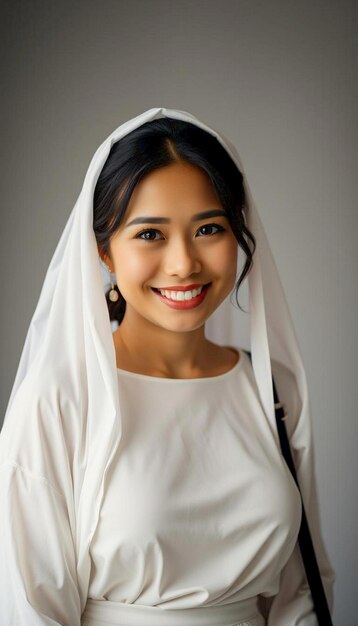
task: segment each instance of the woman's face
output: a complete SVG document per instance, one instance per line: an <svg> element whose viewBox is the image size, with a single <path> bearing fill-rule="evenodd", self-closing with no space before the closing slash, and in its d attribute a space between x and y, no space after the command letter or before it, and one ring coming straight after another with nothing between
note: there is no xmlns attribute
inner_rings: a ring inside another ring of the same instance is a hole
<svg viewBox="0 0 358 626"><path fill-rule="evenodd" d="M180 162L158 169L144 177L134 190L123 222L110 241L110 257L103 258L115 272L119 289L127 303L125 317L129 316L175 332L186 332L200 328L232 290L236 281L238 245L216 192L207 175L199 168L188 163Z"/></svg>

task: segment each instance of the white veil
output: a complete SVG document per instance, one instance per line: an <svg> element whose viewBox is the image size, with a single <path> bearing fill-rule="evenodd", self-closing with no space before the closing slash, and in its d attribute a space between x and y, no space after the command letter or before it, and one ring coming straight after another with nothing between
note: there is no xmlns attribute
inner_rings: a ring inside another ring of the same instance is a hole
<svg viewBox="0 0 358 626"><path fill-rule="evenodd" d="M311 456L311 428L306 377L291 318L279 276L236 149L222 136L188 113L164 108L153 108L120 126L103 142L94 155L87 171L81 192L66 225L48 269L40 297L29 328L6 413L5 425L15 421L19 412L26 410L26 393L44 374L48 385L71 386L72 397L78 399L78 419L83 421L87 436L77 493L77 541L79 578L84 584L88 571L88 547L97 524L105 475L121 436L121 419L115 354L108 312L104 294L103 280L92 222L93 193L99 175L113 145L119 139L145 122L163 117L169 117L187 121L200 127L215 136L227 151L243 173L246 196L248 204L247 224L257 240L254 262L249 277L250 344L254 371L261 400L266 416L278 446L273 401L270 358L279 360L295 374L302 403L302 412L292 437L294 447ZM309 473L303 473L297 468L304 502L310 501ZM306 458L305 464L313 462L311 458Z"/></svg>

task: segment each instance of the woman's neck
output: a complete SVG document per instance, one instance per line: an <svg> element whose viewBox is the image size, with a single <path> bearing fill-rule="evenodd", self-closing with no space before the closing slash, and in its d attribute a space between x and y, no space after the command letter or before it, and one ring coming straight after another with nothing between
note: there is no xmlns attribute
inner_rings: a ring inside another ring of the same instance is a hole
<svg viewBox="0 0 358 626"><path fill-rule="evenodd" d="M239 359L238 350L218 345L205 338L205 326L189 332L175 333L151 324L132 324L132 320L126 315L119 328L114 332L113 337L116 355L117 368L124 370L156 377L184 379L207 377L223 374L235 366Z"/></svg>
<svg viewBox="0 0 358 626"><path fill-rule="evenodd" d="M150 375L174 378L185 378L198 377L208 366L208 360L211 344L205 337L205 326L190 332L174 332L149 324L131 324L131 320L125 317L118 329L113 335L116 354L117 367Z"/></svg>

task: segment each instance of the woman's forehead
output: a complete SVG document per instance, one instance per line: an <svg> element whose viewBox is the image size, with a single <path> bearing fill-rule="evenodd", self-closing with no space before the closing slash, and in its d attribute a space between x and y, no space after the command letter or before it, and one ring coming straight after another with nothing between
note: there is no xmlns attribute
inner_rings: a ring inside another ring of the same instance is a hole
<svg viewBox="0 0 358 626"><path fill-rule="evenodd" d="M127 208L125 222L143 214L149 216L153 213L160 216L160 212L164 212L168 218L171 214L175 215L179 211L197 212L216 208L221 206L218 195L211 181L206 173L198 167L188 163L178 162L162 168L157 169L144 177L138 184L134 190Z"/></svg>

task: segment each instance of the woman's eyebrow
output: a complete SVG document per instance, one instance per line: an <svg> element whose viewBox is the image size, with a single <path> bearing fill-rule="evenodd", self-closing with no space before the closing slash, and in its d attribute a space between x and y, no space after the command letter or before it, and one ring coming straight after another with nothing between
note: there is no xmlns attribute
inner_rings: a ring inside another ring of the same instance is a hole
<svg viewBox="0 0 358 626"><path fill-rule="evenodd" d="M138 217L130 221L126 226L127 227L137 224L166 224L171 222L170 218L158 217L153 217L145 216L143 217ZM191 221L197 221L203 219L214 217L222 216L227 217L226 212L222 209L214 209L198 213L193 216Z"/></svg>

